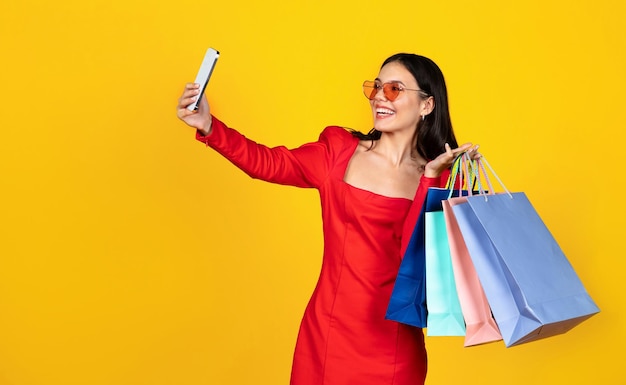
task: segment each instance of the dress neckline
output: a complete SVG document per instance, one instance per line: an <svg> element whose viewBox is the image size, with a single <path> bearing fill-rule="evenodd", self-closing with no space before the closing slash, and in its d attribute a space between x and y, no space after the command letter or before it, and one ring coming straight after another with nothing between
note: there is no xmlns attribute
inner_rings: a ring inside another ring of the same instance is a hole
<svg viewBox="0 0 626 385"><path fill-rule="evenodd" d="M358 187L351 184L345 181L345 176L349 165L358 147L360 140L353 136L351 137L355 139L353 143L352 148L347 148L351 153L347 159L343 167L341 175L341 182L348 187L354 191L371 196L388 200L393 201L398 201L413 202L413 200L408 198L402 197L396 197L388 196Z"/></svg>
<svg viewBox="0 0 626 385"><path fill-rule="evenodd" d="M364 189L354 186L350 184L344 180L340 181L346 186L354 191L359 192L359 193L371 196L392 201L402 201L411 203L412 199L407 198L403 197L396 197L388 196L373 192L369 190Z"/></svg>

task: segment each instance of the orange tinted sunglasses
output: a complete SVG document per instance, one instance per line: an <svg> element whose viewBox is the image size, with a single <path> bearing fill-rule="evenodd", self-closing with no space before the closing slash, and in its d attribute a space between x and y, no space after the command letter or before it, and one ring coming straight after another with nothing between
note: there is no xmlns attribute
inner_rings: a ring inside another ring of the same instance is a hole
<svg viewBox="0 0 626 385"><path fill-rule="evenodd" d="M420 89L409 89L404 87L401 82L394 81L385 83L381 83L377 81L365 81L363 84L363 91L365 95L369 100L374 100L380 89L382 89L384 95L387 100L392 101L396 100L400 95L404 91L417 91L421 93L423 97L429 97L428 93L427 93Z"/></svg>

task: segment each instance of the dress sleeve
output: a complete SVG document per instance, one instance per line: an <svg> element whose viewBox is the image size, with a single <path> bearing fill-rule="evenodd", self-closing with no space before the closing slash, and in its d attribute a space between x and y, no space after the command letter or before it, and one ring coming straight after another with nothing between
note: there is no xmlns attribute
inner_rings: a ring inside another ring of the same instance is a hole
<svg viewBox="0 0 626 385"><path fill-rule="evenodd" d="M291 149L281 146L271 148L253 141L228 126L213 116L211 133L204 137L200 132L196 132L196 139L214 149L247 174L253 178L279 184L301 187L318 188L326 178L334 164L334 160L352 139L352 135L341 127L327 127L320 135L318 141L305 144L295 149Z"/></svg>

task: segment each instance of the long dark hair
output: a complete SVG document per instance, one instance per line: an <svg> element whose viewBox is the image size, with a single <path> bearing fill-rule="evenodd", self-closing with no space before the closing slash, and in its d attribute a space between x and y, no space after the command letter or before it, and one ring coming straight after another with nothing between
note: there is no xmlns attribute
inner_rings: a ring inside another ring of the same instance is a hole
<svg viewBox="0 0 626 385"><path fill-rule="evenodd" d="M432 160L445 151L445 142L453 148L459 147L453 131L449 110L447 88L443 74L437 65L430 59L416 54L398 53L386 59L381 67L393 62L399 62L414 76L420 89L435 98L434 109L430 114L426 115L424 120L418 123L417 131L416 152L426 160ZM354 130L353 135L362 140L370 140L374 141L380 139L382 133L374 128L367 135Z"/></svg>

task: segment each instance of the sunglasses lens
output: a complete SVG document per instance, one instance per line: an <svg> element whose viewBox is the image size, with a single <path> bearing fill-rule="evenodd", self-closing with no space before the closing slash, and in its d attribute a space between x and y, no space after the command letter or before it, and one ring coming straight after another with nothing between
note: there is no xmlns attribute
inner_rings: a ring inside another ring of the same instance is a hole
<svg viewBox="0 0 626 385"><path fill-rule="evenodd" d="M377 90L375 82L371 81L365 81L363 84L363 91L365 95L368 99L373 100L375 97L378 90Z"/></svg>
<svg viewBox="0 0 626 385"><path fill-rule="evenodd" d="M385 83L383 86L383 91L385 96L389 101L393 101L396 100L400 93L401 88L398 84L394 82L389 82L391 83Z"/></svg>
<svg viewBox="0 0 626 385"><path fill-rule="evenodd" d="M366 97L371 100L375 99L376 96L381 88L386 99L390 101L396 100L400 93L402 89L401 85L396 82L391 82L383 84L377 83L374 81L365 81L363 84L363 91Z"/></svg>

